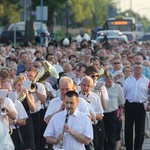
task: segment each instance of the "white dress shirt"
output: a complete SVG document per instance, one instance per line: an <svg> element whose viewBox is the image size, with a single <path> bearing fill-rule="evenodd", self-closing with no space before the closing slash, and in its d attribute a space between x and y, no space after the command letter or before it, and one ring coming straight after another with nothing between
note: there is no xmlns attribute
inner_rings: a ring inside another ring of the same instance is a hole
<svg viewBox="0 0 150 150"><path fill-rule="evenodd" d="M16 109L16 113L17 117L16 115L16 120L23 119L27 119L28 117L28 116L21 102L17 100L15 100L14 103ZM11 128L14 129L16 128L15 125L10 125Z"/></svg>
<svg viewBox="0 0 150 150"><path fill-rule="evenodd" d="M34 102L36 107L36 110L33 112L30 111L30 113L35 113L39 111L40 111L40 110L42 107L41 102L38 98L36 93L32 93L34 98ZM46 91L44 85L38 82L36 84L38 88L38 91L46 96Z"/></svg>
<svg viewBox="0 0 150 150"><path fill-rule="evenodd" d="M16 109L14 104L12 100L11 99L6 97L4 100L4 104L10 109L14 111L15 111L16 114ZM8 116L6 115L4 115L4 116L0 114L0 122L3 122L8 128L9 126Z"/></svg>
<svg viewBox="0 0 150 150"><path fill-rule="evenodd" d="M76 108L76 111L71 115L69 115L68 121L68 125L72 130L89 138L92 140L93 138L93 131L91 122L88 116L83 113L79 111ZM48 125L44 133L44 137L48 137L50 136L55 138L59 136L58 135L63 133L64 126L65 122L66 114L67 113L65 109L64 111L58 113L53 116L48 124ZM85 147L83 143L81 143L74 138L71 134L67 133L66 132L64 139L64 144L63 149L66 150L85 150ZM60 144L58 143L53 145L53 149L58 148L60 148Z"/></svg>
<svg viewBox="0 0 150 150"><path fill-rule="evenodd" d="M48 118L48 116L53 114L58 111L61 106L63 102L60 98L61 97L57 97L57 98L52 99L50 102L45 114L44 119L44 121L47 116ZM89 109L88 110L88 105L85 101L84 99L83 101L83 99L79 97L79 104L77 105L77 109L82 112L89 116L90 116Z"/></svg>
<svg viewBox="0 0 150 150"><path fill-rule="evenodd" d="M150 82L148 78L147 78L143 75L137 80L135 79L133 75L129 77L125 80L123 87L123 90L126 101L127 100L132 103L132 102L143 103L148 100L148 88L149 82Z"/></svg>
<svg viewBox="0 0 150 150"><path fill-rule="evenodd" d="M53 97L56 97L56 94L55 93L57 92L52 88L51 84L49 82L45 81L45 87L47 89L47 91L51 91L52 94L53 95ZM49 98L45 101L44 105L42 104L42 109L44 109L45 107L47 108L50 101L50 98ZM46 105L44 106L44 105Z"/></svg>

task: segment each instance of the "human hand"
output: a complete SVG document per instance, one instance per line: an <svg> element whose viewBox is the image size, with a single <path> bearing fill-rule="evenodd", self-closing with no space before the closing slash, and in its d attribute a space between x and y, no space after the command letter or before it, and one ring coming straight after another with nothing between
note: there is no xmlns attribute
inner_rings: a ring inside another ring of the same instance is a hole
<svg viewBox="0 0 150 150"><path fill-rule="evenodd" d="M57 138L56 137L57 141L57 142L62 141L64 139L64 135L63 134L59 134Z"/></svg>
<svg viewBox="0 0 150 150"><path fill-rule="evenodd" d="M67 125L65 125L64 130L66 132L67 134L67 132L71 134L73 130Z"/></svg>
<svg viewBox="0 0 150 150"><path fill-rule="evenodd" d="M60 107L59 111L63 111L65 108L65 104L63 102L62 105Z"/></svg>
<svg viewBox="0 0 150 150"><path fill-rule="evenodd" d="M4 99L1 99L0 97L0 106L3 105L4 105Z"/></svg>

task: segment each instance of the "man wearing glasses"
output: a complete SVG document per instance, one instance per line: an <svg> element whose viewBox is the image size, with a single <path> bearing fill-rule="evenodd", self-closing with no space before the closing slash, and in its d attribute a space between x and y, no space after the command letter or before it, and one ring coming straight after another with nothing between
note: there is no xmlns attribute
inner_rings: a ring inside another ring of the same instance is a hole
<svg viewBox="0 0 150 150"><path fill-rule="evenodd" d="M94 146L95 150L102 150L103 148L103 143L102 139L103 141L101 134L105 135L104 134L102 130L101 126L99 126L98 122L102 120L103 118L103 109L101 104L101 100L99 96L91 91L93 87L93 85L94 83L92 78L88 76L86 76L82 78L81 81L80 88L81 86L81 91L79 92L80 96L84 98L90 105L95 112L96 114L96 119L94 123L93 122L94 138Z"/></svg>
<svg viewBox="0 0 150 150"><path fill-rule="evenodd" d="M114 74L117 70L118 71L122 70L122 66L120 58L116 57L112 60L112 64L113 68L111 71L110 69L110 73Z"/></svg>

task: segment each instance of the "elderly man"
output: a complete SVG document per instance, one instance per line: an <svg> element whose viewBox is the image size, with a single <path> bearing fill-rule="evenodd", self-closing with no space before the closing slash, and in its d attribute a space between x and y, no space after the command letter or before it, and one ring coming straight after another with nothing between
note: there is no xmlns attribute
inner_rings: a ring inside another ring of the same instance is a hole
<svg viewBox="0 0 150 150"><path fill-rule="evenodd" d="M96 114L96 119L93 125L93 128L95 132L94 137L94 142L93 140L94 144L95 150L101 150L103 146L103 144L101 145L102 142L99 141L100 135L99 131L102 132L101 125L100 126L97 122L102 120L103 116L103 109L101 104L101 100L99 96L96 94L92 92L91 91L92 88L94 83L93 84L93 79L91 77L87 76L86 76L81 79L81 85L80 83L81 89L80 93L79 91L81 97L85 98L90 105L92 107ZM100 129L98 132L97 129Z"/></svg>
<svg viewBox="0 0 150 150"><path fill-rule="evenodd" d="M66 92L74 90L73 84L73 80L69 77L65 76L63 78L62 76L59 82L60 93L60 97L55 98L51 100L47 109L44 119L46 122L47 124L51 118L54 114L64 110L65 106L64 105L64 101ZM86 102L82 101L84 100L79 99L78 109L82 112L86 113L89 117L90 116L88 108Z"/></svg>

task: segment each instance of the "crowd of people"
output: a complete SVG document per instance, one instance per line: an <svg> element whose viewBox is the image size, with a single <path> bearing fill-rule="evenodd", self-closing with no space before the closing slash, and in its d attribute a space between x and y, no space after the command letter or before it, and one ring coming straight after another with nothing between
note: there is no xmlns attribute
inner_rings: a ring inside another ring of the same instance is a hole
<svg viewBox="0 0 150 150"><path fill-rule="evenodd" d="M125 147L128 150L142 150L142 145L145 137L150 139L150 124L149 120L150 114L150 81L150 42L140 44L136 41L128 43L118 40L108 41L104 41L100 43L91 40L89 36L85 33L83 37L79 36L73 39L63 38L60 43L52 39L47 46L40 46L34 42L32 43L27 42L19 45L15 48L10 44L4 45L0 45L0 91L7 91L9 95L3 98L0 94L0 132L2 127L7 131L13 129L12 134L6 138L11 143L6 146L5 138L6 134L0 134L0 147L4 147L3 150L7 150L9 146L17 150L42 150L46 149L53 150L120 150ZM14 99L8 96L15 93ZM2 112L4 108L5 113ZM47 62L45 67L45 61ZM44 77L42 81L40 79ZM25 87L25 82L27 83Z"/></svg>

